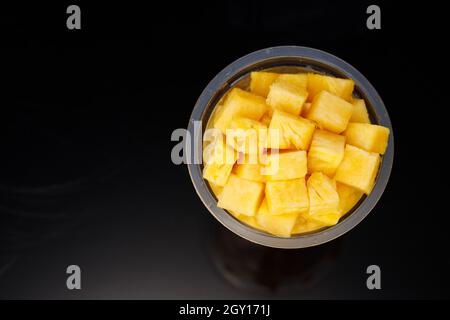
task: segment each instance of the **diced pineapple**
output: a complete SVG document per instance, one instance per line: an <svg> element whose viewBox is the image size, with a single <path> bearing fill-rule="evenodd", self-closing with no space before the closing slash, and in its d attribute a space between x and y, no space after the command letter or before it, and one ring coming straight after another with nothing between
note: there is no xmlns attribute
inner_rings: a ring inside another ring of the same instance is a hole
<svg viewBox="0 0 450 320"><path fill-rule="evenodd" d="M267 155L268 159L264 172L266 179L270 181L283 180L288 180L293 179L304 178L307 172L307 160L306 151L290 151L288 152L283 152L271 154Z"/></svg>
<svg viewBox="0 0 450 320"><path fill-rule="evenodd" d="M228 94L221 108L216 111L214 124L214 128L219 128L224 134L230 123L233 118L240 117L249 118L253 120L258 120L267 112L269 107L267 106L263 97L250 93L238 88L233 88Z"/></svg>
<svg viewBox="0 0 450 320"><path fill-rule="evenodd" d="M257 211L264 195L264 184L259 182L242 179L233 174L231 174L227 182L220 195L218 203L218 207L244 215L253 216Z"/></svg>
<svg viewBox="0 0 450 320"><path fill-rule="evenodd" d="M359 201L363 195L363 192L360 191L352 187L345 185L346 184L337 183L337 191L339 195L339 212L340 216L344 215L354 207Z"/></svg>
<svg viewBox="0 0 450 320"><path fill-rule="evenodd" d="M307 115L310 109L312 104L309 102L305 102L302 108L301 116L303 117L307 117Z"/></svg>
<svg viewBox="0 0 450 320"><path fill-rule="evenodd" d="M235 117L230 123L230 129L241 129L245 130L252 129L258 130L260 129L264 129L268 128L265 125L258 121L247 118L241 117Z"/></svg>
<svg viewBox="0 0 450 320"><path fill-rule="evenodd" d="M309 220L301 220L300 222L298 219L292 230L291 234L300 234L315 231L322 228L326 226L322 223L318 221L315 221L311 219L307 219Z"/></svg>
<svg viewBox="0 0 450 320"><path fill-rule="evenodd" d="M347 128L344 134L347 140L347 143L370 152L374 152L384 154L386 150L390 131L389 128L377 125L372 124L360 123L349 123Z"/></svg>
<svg viewBox="0 0 450 320"><path fill-rule="evenodd" d="M309 203L305 180L306 179L296 179L284 181L270 181L266 183L265 193L268 207L271 214L275 215L295 212L296 213L307 211Z"/></svg>
<svg viewBox="0 0 450 320"><path fill-rule="evenodd" d="M271 117L272 119L272 114L271 110L269 111L265 114L263 116L260 120L261 123L267 127L270 125Z"/></svg>
<svg viewBox="0 0 450 320"><path fill-rule="evenodd" d="M226 139L224 134L218 129L212 128L208 128L205 132L203 139L203 155L202 153L204 163L213 162L223 158L226 154L225 153L225 149L226 145L225 143ZM234 150L232 153L232 159L234 156Z"/></svg>
<svg viewBox="0 0 450 320"><path fill-rule="evenodd" d="M236 152L229 146L225 143L225 139L217 139L208 145L207 145L204 151L204 160L203 177L210 182L215 184L219 186L224 186L227 182L229 176L233 168L235 162L237 158Z"/></svg>
<svg viewBox="0 0 450 320"><path fill-rule="evenodd" d="M263 201L256 216L256 221L263 229L272 234L281 237L289 237L298 217L298 213L290 213L277 215L273 215L269 212L266 199Z"/></svg>
<svg viewBox="0 0 450 320"><path fill-rule="evenodd" d="M380 158L379 154L365 151L351 145L347 144L345 148L344 157L340 165L337 170L334 178L336 181L358 189L364 193L369 194L373 187L380 163Z"/></svg>
<svg viewBox="0 0 450 320"><path fill-rule="evenodd" d="M297 74L280 74L277 80L281 80L295 85L300 87L307 88L307 74L305 73L299 73Z"/></svg>
<svg viewBox="0 0 450 320"><path fill-rule="evenodd" d="M329 225L330 216L334 215L339 217L338 213L339 201L339 196L336 190L336 186L335 182L321 172L313 172L307 181L307 187L309 198L309 216Z"/></svg>
<svg viewBox="0 0 450 320"><path fill-rule="evenodd" d="M246 215L243 215L231 210L228 210L228 212L236 218L238 219Z"/></svg>
<svg viewBox="0 0 450 320"><path fill-rule="evenodd" d="M210 187L216 197L217 198L218 198L223 189L223 187L215 184L211 182L209 182Z"/></svg>
<svg viewBox="0 0 450 320"><path fill-rule="evenodd" d="M269 89L272 84L279 76L280 75L276 73L266 72L251 72L250 90L252 93L265 97L267 97L269 90Z"/></svg>
<svg viewBox="0 0 450 320"><path fill-rule="evenodd" d="M211 164L205 164L203 171L203 177L207 180L219 186L224 186L227 182L229 176L232 170L233 166L233 164L223 164L221 165L213 163Z"/></svg>
<svg viewBox="0 0 450 320"><path fill-rule="evenodd" d="M242 222L256 229L264 231L264 228L258 224L256 216L253 216L239 215L237 218Z"/></svg>
<svg viewBox="0 0 450 320"><path fill-rule="evenodd" d="M243 179L254 181L263 182L265 181L265 177L261 174L263 169L261 165L257 163L243 163L241 164L235 164L233 171L237 176Z"/></svg>
<svg viewBox="0 0 450 320"><path fill-rule="evenodd" d="M353 98L352 103L354 107L352 115L350 119L350 122L363 123L370 123L369 115L366 106L364 99L354 99Z"/></svg>
<svg viewBox="0 0 450 320"><path fill-rule="evenodd" d="M341 216L340 215L337 211L336 213L332 213L328 214L311 216L311 218L310 220L318 223L323 225L324 226L332 226L337 224L338 223Z"/></svg>
<svg viewBox="0 0 450 320"><path fill-rule="evenodd" d="M311 173L317 171L319 171L331 177L333 176L337 168L343 159L345 146L345 137L329 132L322 130L315 130L308 153L308 171Z"/></svg>
<svg viewBox="0 0 450 320"><path fill-rule="evenodd" d="M315 124L307 119L284 112L280 110L274 110L268 133L268 147L278 149L296 149L307 150L309 146L315 128ZM277 139L273 137L279 137Z"/></svg>
<svg viewBox="0 0 450 320"><path fill-rule="evenodd" d="M385 152L390 132L388 128L370 124L369 116L364 99L353 98L354 81L347 79L342 79L316 74L278 74L270 72L251 72L250 93L235 87L221 100L210 122L215 131L210 140L205 133L203 177L209 182L210 189L218 199L217 206L226 210L238 220L253 228L281 237L289 237L294 234L313 232L338 223L340 218L355 207L365 193L369 194L373 188L381 161L381 155Z"/></svg>
<svg viewBox="0 0 450 320"><path fill-rule="evenodd" d="M260 122L247 118L238 117L233 119L230 123L230 127L226 129L226 136L227 144L231 145L236 151L241 152L247 154L258 154L264 146L260 144L261 140L265 141L267 132L267 127Z"/></svg>
<svg viewBox="0 0 450 320"><path fill-rule="evenodd" d="M271 85L270 90L267 96L266 103L274 109L279 109L292 114L296 115L300 115L303 105L308 95L306 88L297 85L283 80L278 79Z"/></svg>
<svg viewBox="0 0 450 320"><path fill-rule="evenodd" d="M335 133L340 133L345 130L352 114L353 110L353 105L337 96L326 91L322 91L315 96L310 109L308 113L307 118L318 123L319 127Z"/></svg>
<svg viewBox="0 0 450 320"><path fill-rule="evenodd" d="M309 73L307 76L307 85L310 96L310 102L314 99L316 95L325 90L336 96L340 97L345 100L350 101L353 92L354 86L353 80L349 79L342 79L324 75Z"/></svg>

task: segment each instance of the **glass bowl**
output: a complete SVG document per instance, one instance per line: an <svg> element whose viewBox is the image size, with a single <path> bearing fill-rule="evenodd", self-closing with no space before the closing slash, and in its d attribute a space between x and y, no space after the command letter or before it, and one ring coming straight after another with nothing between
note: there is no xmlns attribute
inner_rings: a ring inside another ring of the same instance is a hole
<svg viewBox="0 0 450 320"><path fill-rule="evenodd" d="M250 71L266 70L280 72L305 71L352 79L355 83L354 95L364 99L372 122L390 128L390 134L387 149L383 156L373 191L367 196L363 196L359 202L335 225L308 233L295 235L289 238L277 237L256 229L241 222L224 210L217 206L217 200L210 188L208 182L203 179L202 174L203 165L193 162L188 164L189 173L197 194L211 214L221 223L232 232L252 242L269 247L296 249L318 245L333 240L349 231L364 219L374 207L380 198L386 187L392 168L394 152L394 144L393 131L390 119L384 104L379 95L367 79L357 70L346 62L326 52L311 48L295 46L283 46L264 49L251 53L233 62L215 76L202 92L195 105L190 118L188 128L190 135L193 155L193 159L202 159L202 135L218 101L234 86L244 87L248 84ZM201 121L202 129L201 133L194 129L195 121Z"/></svg>

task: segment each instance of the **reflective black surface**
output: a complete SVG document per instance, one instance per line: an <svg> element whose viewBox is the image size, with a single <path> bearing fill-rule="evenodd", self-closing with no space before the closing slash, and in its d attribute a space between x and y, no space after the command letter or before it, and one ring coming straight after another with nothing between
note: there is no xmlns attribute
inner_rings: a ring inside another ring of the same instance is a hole
<svg viewBox="0 0 450 320"><path fill-rule="evenodd" d="M82 30L77 33L66 30L65 4L50 6L5 7L1 14L2 77L0 131L0 298L320 298L449 298L448 216L446 202L448 191L446 149L448 112L445 85L445 56L441 43L445 28L438 6L398 6L382 3L382 30L370 31L365 25L367 3L308 2L280 3L254 1L203 5L190 3L180 5L168 4L146 8L128 5L82 6ZM289 251L266 248L252 244L230 233L215 221L195 194L186 167L173 165L170 158L172 130L186 126L195 101L210 79L225 66L244 54L265 47L288 44L308 46L328 51L348 61L364 74L380 93L390 114L395 133L394 168L387 188L379 204L361 224L338 240L316 248ZM69 292L66 287L66 267L72 264L80 265L82 272L82 290ZM382 291L369 291L366 287L366 267L372 264L380 265L382 272Z"/></svg>

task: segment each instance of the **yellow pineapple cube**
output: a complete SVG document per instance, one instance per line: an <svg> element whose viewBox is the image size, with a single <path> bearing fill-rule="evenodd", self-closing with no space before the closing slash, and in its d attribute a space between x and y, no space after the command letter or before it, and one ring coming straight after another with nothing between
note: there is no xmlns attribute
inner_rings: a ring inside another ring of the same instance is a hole
<svg viewBox="0 0 450 320"><path fill-rule="evenodd" d="M205 164L203 171L203 177L210 182L211 182L219 186L224 186L227 182L229 176L232 170L233 166L233 164L226 164L228 163L222 164L213 163L211 164Z"/></svg>
<svg viewBox="0 0 450 320"><path fill-rule="evenodd" d="M234 217L239 219L241 217L246 215L242 215L234 211L228 210L229 213L234 216Z"/></svg>
<svg viewBox="0 0 450 320"><path fill-rule="evenodd" d="M262 175L263 171L263 167L258 163L241 163L243 164L236 163L233 169L233 173L237 175L239 177L243 179L260 182L265 182L265 176Z"/></svg>
<svg viewBox="0 0 450 320"><path fill-rule="evenodd" d="M347 128L344 134L346 137L347 143L370 152L374 152L384 154L386 150L390 131L389 128L377 125L364 123L349 123Z"/></svg>
<svg viewBox="0 0 450 320"><path fill-rule="evenodd" d="M345 147L344 157L336 172L334 179L338 182L342 183L355 188L369 195L373 187L380 163L380 155L376 153L366 151L348 144Z"/></svg>
<svg viewBox="0 0 450 320"><path fill-rule="evenodd" d="M260 120L261 123L267 127L271 124L270 123L272 116L272 110L269 111L265 114L263 116Z"/></svg>
<svg viewBox="0 0 450 320"><path fill-rule="evenodd" d="M213 183L219 186L224 186L227 182L229 176L233 168L235 162L237 158L237 154L232 148L225 143L225 139L219 138L207 145L204 151L204 160L203 177L211 183Z"/></svg>
<svg viewBox="0 0 450 320"><path fill-rule="evenodd" d="M339 212L340 216L344 215L348 212L357 204L364 194L361 191L349 186L348 186L344 184L338 183L336 184L338 195L339 193Z"/></svg>
<svg viewBox="0 0 450 320"><path fill-rule="evenodd" d="M307 172L307 160L306 151L290 151L288 152L283 152L271 154L267 156L268 160L264 171L267 180L271 181L296 179L305 177Z"/></svg>
<svg viewBox="0 0 450 320"><path fill-rule="evenodd" d="M315 96L308 114L307 118L316 122L320 128L326 129L335 133L340 133L345 130L353 112L353 105L337 96L326 91L322 91Z"/></svg>
<svg viewBox="0 0 450 320"><path fill-rule="evenodd" d="M307 115L310 109L312 104L309 102L305 102L302 108L301 116L303 117L307 117Z"/></svg>
<svg viewBox="0 0 450 320"><path fill-rule="evenodd" d="M353 92L354 86L354 81L350 79L343 79L324 75L309 73L307 76L307 86L310 96L310 101L312 101L315 97L318 94L322 91L327 91L345 100L350 101Z"/></svg>
<svg viewBox="0 0 450 320"><path fill-rule="evenodd" d="M218 198L223 189L223 187L215 184L211 182L209 182L209 185L213 193L216 197L217 198Z"/></svg>
<svg viewBox="0 0 450 320"><path fill-rule="evenodd" d="M265 142L267 131L267 127L260 122L247 118L238 117L233 119L230 123L229 128L226 129L226 139L227 143L233 147L237 152L248 154L259 154L264 146L260 143L261 141Z"/></svg>
<svg viewBox="0 0 450 320"><path fill-rule="evenodd" d="M266 231L274 235L281 237L290 237L293 228L297 220L298 213L290 213L277 215L273 215L269 212L266 199L264 199L262 203L256 216L256 220L258 225L260 226Z"/></svg>
<svg viewBox="0 0 450 320"><path fill-rule="evenodd" d="M328 214L311 216L311 218L310 220L318 223L323 225L324 226L332 226L337 224L338 223L341 216L337 211L336 213L332 213Z"/></svg>
<svg viewBox="0 0 450 320"><path fill-rule="evenodd" d="M315 130L308 153L308 171L311 173L317 171L319 171L331 177L333 176L337 168L343 159L345 146L345 137L329 132L322 130Z"/></svg>
<svg viewBox="0 0 450 320"><path fill-rule="evenodd" d="M254 216L258 209L264 195L264 183L242 179L233 174L231 174L219 197L218 207L241 214L250 216Z"/></svg>
<svg viewBox="0 0 450 320"><path fill-rule="evenodd" d="M284 81L295 85L299 87L306 88L307 88L307 77L308 77L306 73L300 73L296 74L280 74L277 80L280 81Z"/></svg>
<svg viewBox="0 0 450 320"><path fill-rule="evenodd" d="M296 212L294 213L304 212L308 210L309 203L305 180L304 177L300 179L296 179L283 181L267 181L265 190L267 205L271 214L275 215Z"/></svg>
<svg viewBox="0 0 450 320"><path fill-rule="evenodd" d="M233 88L228 94L225 99L222 106L216 110L216 113L214 117L214 128L219 128L224 134L229 126L233 118L240 117L249 118L253 120L258 120L268 111L269 107L267 106L263 97L250 93L238 88Z"/></svg>
<svg viewBox="0 0 450 320"><path fill-rule="evenodd" d="M320 216L338 215L339 200L339 196L337 192L335 182L321 172L313 172L307 181L307 187L309 198L309 216L316 218Z"/></svg>
<svg viewBox="0 0 450 320"><path fill-rule="evenodd" d="M279 74L275 73L267 72L251 72L250 89L250 91L255 94L265 97L268 95L270 87L275 80L279 77Z"/></svg>
<svg viewBox="0 0 450 320"><path fill-rule="evenodd" d="M299 234L311 232L316 231L320 229L325 227L326 225L318 221L315 221L311 219L298 219L292 230L291 234Z"/></svg>
<svg viewBox="0 0 450 320"><path fill-rule="evenodd" d="M264 228L258 224L256 216L252 216L240 215L237 218L237 219L246 224L256 229L264 231Z"/></svg>
<svg viewBox="0 0 450 320"><path fill-rule="evenodd" d="M280 110L274 110L271 122L269 127L267 147L269 148L282 149L296 149L307 150L309 146L315 127L314 123L304 118L287 113Z"/></svg>
<svg viewBox="0 0 450 320"><path fill-rule="evenodd" d="M352 103L354 107L352 115L350 119L350 122L363 123L370 123L369 115L366 106L364 99L354 99L353 98Z"/></svg>
<svg viewBox="0 0 450 320"><path fill-rule="evenodd" d="M300 115L303 105L307 98L308 94L306 88L297 85L290 82L285 81L278 79L271 85L270 90L267 96L266 103L274 109L279 109L292 114L296 115Z"/></svg>

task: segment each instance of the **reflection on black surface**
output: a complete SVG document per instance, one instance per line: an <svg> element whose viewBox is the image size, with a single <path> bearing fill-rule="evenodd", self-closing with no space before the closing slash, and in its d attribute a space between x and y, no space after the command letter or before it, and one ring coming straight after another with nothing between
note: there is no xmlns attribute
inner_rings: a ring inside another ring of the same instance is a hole
<svg viewBox="0 0 450 320"><path fill-rule="evenodd" d="M217 225L211 233L212 240L209 252L215 266L220 273L230 284L239 289L254 292L277 292L286 287L293 293L311 289L323 279L333 267L340 254L342 245L342 237L331 242L315 247L294 250L269 248L252 243L234 234L225 228Z"/></svg>
<svg viewBox="0 0 450 320"><path fill-rule="evenodd" d="M4 154L0 159L0 275L13 265L16 258L29 249L59 238L85 221L88 213L92 218L92 212L85 212L88 203L97 202L100 194L106 192L112 177L127 165L132 157L134 145L129 138L138 131L131 131L127 125L132 116L126 117L120 112L110 112L106 115L101 112L92 112L87 104L80 108L67 106L57 110L47 105L34 105L30 103L33 107L20 105L5 112L1 124L0 145ZM110 104L111 98L92 97L99 109Z"/></svg>

